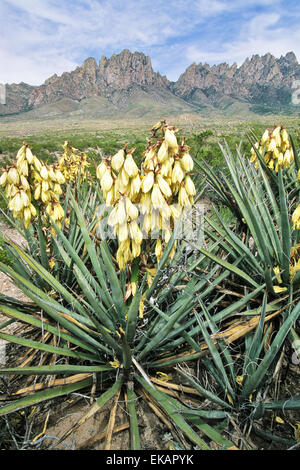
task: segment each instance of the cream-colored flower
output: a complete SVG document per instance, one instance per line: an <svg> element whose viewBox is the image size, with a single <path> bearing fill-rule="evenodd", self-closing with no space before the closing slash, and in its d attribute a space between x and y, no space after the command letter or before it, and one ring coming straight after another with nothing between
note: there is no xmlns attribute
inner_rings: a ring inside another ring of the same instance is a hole
<svg viewBox="0 0 300 470"><path fill-rule="evenodd" d="M154 173L153 171L149 171L144 178L142 182L142 189L144 193L146 193L151 190L154 184Z"/></svg>
<svg viewBox="0 0 300 470"><path fill-rule="evenodd" d="M136 242L136 243L141 244L143 239L143 235L140 229L136 220L133 220L129 225L129 232L130 238Z"/></svg>
<svg viewBox="0 0 300 470"><path fill-rule="evenodd" d="M185 152L182 156L180 161L182 166L185 171L189 172L193 170L194 165L193 160L191 156L188 152Z"/></svg>
<svg viewBox="0 0 300 470"><path fill-rule="evenodd" d="M124 242L128 237L128 226L126 221L118 226L118 230L117 230L119 242Z"/></svg>
<svg viewBox="0 0 300 470"><path fill-rule="evenodd" d="M118 172L120 170L124 163L125 157L125 153L124 149L121 149L113 156L111 161L111 165L114 170Z"/></svg>
<svg viewBox="0 0 300 470"><path fill-rule="evenodd" d="M162 144L161 144L157 154L157 159L159 163L163 163L168 157L168 144L166 140L163 140Z"/></svg>
<svg viewBox="0 0 300 470"><path fill-rule="evenodd" d="M155 247L155 254L158 260L160 260L160 259L162 255L162 243L160 239L157 239L157 241Z"/></svg>
<svg viewBox="0 0 300 470"><path fill-rule="evenodd" d="M133 220L137 218L139 213L138 208L137 209L136 205L132 204L131 200L127 197L126 196L125 202L126 212L128 217L132 220Z"/></svg>
<svg viewBox="0 0 300 470"><path fill-rule="evenodd" d="M270 134L268 129L266 129L263 134L261 140L261 144L264 145L269 139L269 134Z"/></svg>
<svg viewBox="0 0 300 470"><path fill-rule="evenodd" d="M19 175L17 169L15 167L11 167L8 172L7 176L8 182L14 185L18 185L19 183Z"/></svg>
<svg viewBox="0 0 300 470"><path fill-rule="evenodd" d="M33 164L34 160L34 157L30 148L28 147L26 147L26 158L29 164Z"/></svg>
<svg viewBox="0 0 300 470"><path fill-rule="evenodd" d="M163 194L168 198L169 198L172 196L172 192L170 187L169 185L163 177L159 174L157 176L157 181L160 189Z"/></svg>
<svg viewBox="0 0 300 470"><path fill-rule="evenodd" d="M179 192L178 199L179 204L183 207L190 206L191 204L186 190L184 186L180 186Z"/></svg>
<svg viewBox="0 0 300 470"><path fill-rule="evenodd" d="M8 173L5 171L4 171L1 176L0 179L0 186L2 186L6 185L6 183L8 179Z"/></svg>
<svg viewBox="0 0 300 470"><path fill-rule="evenodd" d="M142 184L139 174L138 174L133 178L131 179L130 186L130 191L129 189L130 196L133 200L137 194L138 195L139 192Z"/></svg>
<svg viewBox="0 0 300 470"><path fill-rule="evenodd" d="M166 203L166 202L163 196L159 187L158 183L155 183L153 187L151 198L151 199L154 209L159 209L163 207Z"/></svg>
<svg viewBox="0 0 300 470"><path fill-rule="evenodd" d="M97 177L100 181L101 180L103 176L107 169L107 165L103 161L97 166L96 173Z"/></svg>
<svg viewBox="0 0 300 470"><path fill-rule="evenodd" d="M133 159L132 155L130 153L126 156L125 160L124 165L125 170L129 177L135 177L138 173L139 171L137 166Z"/></svg>
<svg viewBox="0 0 300 470"><path fill-rule="evenodd" d="M101 179L100 183L101 187L104 191L109 191L111 188L113 184L113 179L111 175L111 170L108 168L107 168Z"/></svg>
<svg viewBox="0 0 300 470"><path fill-rule="evenodd" d="M295 210L292 216L293 228L299 230L300 228L300 203Z"/></svg>
<svg viewBox="0 0 300 470"><path fill-rule="evenodd" d="M186 176L185 181L184 180L185 184L186 191L189 196L193 196L196 195L196 191L195 186L190 176Z"/></svg>
<svg viewBox="0 0 300 470"><path fill-rule="evenodd" d="M176 154L178 151L179 146L178 145L176 136L173 130L171 130L167 128L165 131L165 139L169 149L171 150L173 154Z"/></svg>
<svg viewBox="0 0 300 470"><path fill-rule="evenodd" d="M45 180L49 179L48 178L48 171L46 166L44 166L46 165L42 166L40 173L41 177Z"/></svg>

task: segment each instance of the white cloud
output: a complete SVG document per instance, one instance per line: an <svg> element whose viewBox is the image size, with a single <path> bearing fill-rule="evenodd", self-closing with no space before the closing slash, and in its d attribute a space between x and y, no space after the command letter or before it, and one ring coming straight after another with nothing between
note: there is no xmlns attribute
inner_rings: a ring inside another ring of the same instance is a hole
<svg viewBox="0 0 300 470"><path fill-rule="evenodd" d="M206 61L210 63L223 61L240 62L253 53L264 53L269 51L277 56L293 49L300 56L300 43L297 28L290 29L277 26L277 22L280 17L280 5L284 0L191 0L168 0L75 0L0 0L0 14L2 18L2 35L0 41L0 82L18 82L23 81L33 84L39 84L54 73L60 74L73 69L87 57L93 55L98 60L102 54L110 55L125 48L141 51L150 55L155 68L174 80L193 61ZM241 12L241 19L254 6L272 13L259 14L242 21L239 34L220 43L217 36L207 46L201 32L209 22L218 19L221 23L223 14Z"/></svg>
<svg viewBox="0 0 300 470"><path fill-rule="evenodd" d="M278 24L281 16L277 13L271 14L259 14L244 24L238 36L233 40L223 44L221 48L216 42L215 47L210 47L210 50L192 45L187 48L187 59L191 62L207 62L211 64L215 63L226 62L232 63L235 62L239 65L247 58L255 54L263 55L269 52L278 58L290 51L295 52L296 56L300 58L300 33L299 29L290 27L288 23L284 26Z"/></svg>

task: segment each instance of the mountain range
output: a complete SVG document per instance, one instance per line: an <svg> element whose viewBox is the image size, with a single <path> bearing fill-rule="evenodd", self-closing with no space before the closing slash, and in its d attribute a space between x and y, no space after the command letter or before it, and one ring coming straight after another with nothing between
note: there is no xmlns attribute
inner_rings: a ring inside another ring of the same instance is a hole
<svg viewBox="0 0 300 470"><path fill-rule="evenodd" d="M51 76L41 86L34 86L24 83L6 85L6 104L0 104L0 115L6 117L47 118L63 116L79 116L104 118L121 116L141 117L155 115L191 113L208 115L217 112L229 115L252 112L258 114L291 114L300 115L300 107L292 104L293 83L300 78L300 66L294 53L290 52L278 59L269 53L262 56L256 55L246 59L242 65L222 63L217 65L199 64L193 63L182 73L176 82L171 82L168 78L153 70L150 57L140 52L131 52L126 49L118 54L114 54L109 58L102 56L98 64L94 57L87 59L73 71Z"/></svg>

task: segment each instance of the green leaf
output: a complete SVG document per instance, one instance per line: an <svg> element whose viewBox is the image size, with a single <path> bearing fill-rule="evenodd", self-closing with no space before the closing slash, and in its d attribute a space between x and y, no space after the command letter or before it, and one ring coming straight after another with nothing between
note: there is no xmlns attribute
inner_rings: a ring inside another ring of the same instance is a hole
<svg viewBox="0 0 300 470"><path fill-rule="evenodd" d="M65 364L63 365L57 364L55 365L41 366L19 367L4 368L0 368L0 374L7 375L54 375L63 374L86 373L95 373L107 371L111 371L114 369L112 367L104 364L102 365L95 365L91 366L81 365L75 365Z"/></svg>
<svg viewBox="0 0 300 470"><path fill-rule="evenodd" d="M136 407L135 405L137 398L134 392L131 387L127 383L127 389L128 409L130 424L130 432L131 450L140 450L141 448L140 438L139 433L138 420L136 412Z"/></svg>
<svg viewBox="0 0 300 470"><path fill-rule="evenodd" d="M49 388L39 392L35 392L33 395L29 395L23 398L6 405L0 408L0 416L6 415L13 412L23 409L30 406L65 395L69 394L82 389L91 385L93 380L92 377L76 383L57 387Z"/></svg>
<svg viewBox="0 0 300 470"><path fill-rule="evenodd" d="M165 412L169 418L176 424L183 434L187 436L191 441L197 445L203 450L210 450L209 446L204 442L192 428L177 411L174 406L170 403L168 395L158 390L154 387L151 387L145 379L137 375L137 380L142 386L154 399L158 404Z"/></svg>

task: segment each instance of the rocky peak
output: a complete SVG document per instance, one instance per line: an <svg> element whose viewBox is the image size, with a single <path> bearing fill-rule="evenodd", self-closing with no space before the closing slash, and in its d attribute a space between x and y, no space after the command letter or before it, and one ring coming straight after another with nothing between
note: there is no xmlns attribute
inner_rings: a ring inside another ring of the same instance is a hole
<svg viewBox="0 0 300 470"><path fill-rule="evenodd" d="M99 67L94 57L90 57L85 60L82 65L71 72L65 72L59 78L56 74L46 80L44 84L33 91L29 101L31 106L58 101L62 96L76 100L95 95L109 97L113 92L118 91L125 90L132 86L150 86L167 89L169 85L169 81L158 73L153 71L150 57L146 56L142 53L138 52L131 53L127 48L118 54L114 54L109 58L102 56L99 62Z"/></svg>
<svg viewBox="0 0 300 470"><path fill-rule="evenodd" d="M164 96L165 101L169 99L172 92L175 99L179 99L189 105L202 106L211 105L217 108L223 104L235 100L259 105L263 104L280 111L282 106L289 106L293 81L300 79L300 66L294 53L290 52L278 59L269 53L262 56L255 54L246 60L239 66L235 63L231 65L224 62L211 66L206 63L192 63L180 76L177 82L171 82L164 76L153 70L150 57L140 52L131 52L127 49L110 57L102 56L98 64L94 57L88 58L72 72L66 72L59 76L55 74L46 80L42 86L34 87L24 84L14 85L7 85L7 105L0 105L0 114L18 113L43 104L53 104L63 99L74 101L75 108L83 98L101 97L106 99L116 108L132 94L137 93L155 100L159 96Z"/></svg>
<svg viewBox="0 0 300 470"><path fill-rule="evenodd" d="M104 56L102 56L99 65L98 81L102 87L107 86L110 88L118 90L125 89L133 85L147 86L167 87L169 82L166 78L153 71L150 57L146 56L142 53L138 52L131 53L127 48L119 54L113 54L109 60Z"/></svg>
<svg viewBox="0 0 300 470"><path fill-rule="evenodd" d="M273 92L269 94L269 100L274 99L274 90L285 90L282 94L282 99L287 100L287 94L290 93L292 81L297 77L300 77L300 66L293 51L289 53L277 60L272 54L268 53L262 56L255 54L251 58L247 58L239 68L235 62L231 67L225 63L218 64L211 67L193 63L179 78L173 88L176 94L185 99L189 99L192 90L202 90L208 97L210 93L221 95L225 95L252 102L256 99L262 100L261 89L273 88ZM278 99L278 93L275 98Z"/></svg>

